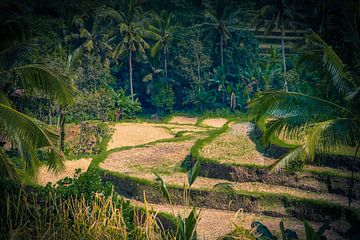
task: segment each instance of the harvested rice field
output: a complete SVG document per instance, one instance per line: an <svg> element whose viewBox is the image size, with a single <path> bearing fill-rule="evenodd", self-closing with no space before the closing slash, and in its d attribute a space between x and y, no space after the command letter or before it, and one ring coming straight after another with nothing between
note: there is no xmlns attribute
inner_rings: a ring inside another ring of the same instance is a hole
<svg viewBox="0 0 360 240"><path fill-rule="evenodd" d="M172 117L169 121L169 123L182 124L195 125L197 123L198 119L197 117L191 117L179 116L176 116Z"/></svg>
<svg viewBox="0 0 360 240"><path fill-rule="evenodd" d="M162 142L115 152L111 153L107 157L100 165L101 168L110 171L124 174L142 179L151 180L155 180L155 173L160 174L166 183L182 187L187 181L187 175L181 168L181 164L190 152L191 147L196 143L196 137L195 139L176 142ZM202 149L201 154L205 157L209 157L213 159L219 159L219 162L223 162L255 164L267 163L274 160L265 158L256 149L255 144L251 141L247 135L250 128L250 123L240 123L236 124L232 124L229 131L221 135ZM252 193L262 193L283 194L299 198L326 200L345 206L347 205L347 198L343 196L334 194L321 194L289 187L253 182L240 183L202 177L198 177L193 185L194 188L203 189L212 189L217 183L231 183L235 191L244 191ZM248 146L243 151L239 150L239 146ZM213 153L209 149L216 149L217 151ZM357 201L355 205L360 206Z"/></svg>
<svg viewBox="0 0 360 240"><path fill-rule="evenodd" d="M198 118L193 118L177 116L172 118L168 123L119 123L112 126L111 138L107 146L107 151L111 151L99 165L101 169L144 180L155 181L155 173L159 174L167 185L181 187L188 182L187 172L181 167L184 160L189 156L191 149L199 139L207 138L212 130L223 127L228 121L223 118L212 118L203 120L200 125L197 125ZM250 139L249 134L252 127L250 123L242 122L240 123L230 123L228 130L215 138L200 149L200 156L222 163L267 166L273 163L276 159L267 158L258 151L255 143ZM201 189L207 191L216 191L216 185L220 183L228 183L235 192L257 195L262 194L271 194L279 196L286 196L298 199L323 200L343 206L348 206L347 196L327 193L319 193L286 186L268 184L257 182L235 182L198 176L192 186L191 189ZM280 221L284 218L261 215L249 212L238 214L231 211L198 207L201 211L201 219L198 226L198 236L202 239L216 239L229 233L234 229L234 224L249 230L252 222L257 219L266 224L269 228L278 230ZM58 174L52 173L41 167L38 182L43 185L50 181L54 183L61 178L73 175L76 168L82 168L84 172L89 166L91 159L86 158L75 161L65 161L65 171ZM185 216L190 209L185 206L171 206L154 202L148 205L158 211L178 214ZM286 217L285 224L303 235L303 226L301 221ZM270 204L259 207L256 212L272 212L274 207ZM276 213L287 216L286 208L276 209ZM342 239L332 231L327 239ZM359 200L353 200L352 207L360 208ZM143 206L143 203L131 200L133 204ZM317 170L317 167L305 167ZM319 222L312 225L319 226ZM120 147L131 147L124 149Z"/></svg>
<svg viewBox="0 0 360 240"><path fill-rule="evenodd" d="M75 173L75 170L80 168L83 172L87 171L92 159L90 158L81 158L83 159L75 160L68 160L64 162L64 169L63 169L57 173L49 170L47 167L43 166L40 167L38 171L38 175L37 182L42 185L46 185L49 181L53 184L54 184L61 179L65 178L66 177L73 177Z"/></svg>
<svg viewBox="0 0 360 240"><path fill-rule="evenodd" d="M102 168L110 171L128 174L148 173L168 171L173 172L176 168L180 168L181 163L189 153L190 149L196 141L185 141L183 142L176 142L160 143L139 148L134 148L110 154L100 166Z"/></svg>
<svg viewBox="0 0 360 240"><path fill-rule="evenodd" d="M248 133L251 129L251 125L248 123L237 123L231 125L229 131L226 132L217 137L212 141L201 149L200 154L203 157L215 160L221 163L244 164L254 165L265 166L272 164L276 160L263 156L256 148L256 144L249 139Z"/></svg>
<svg viewBox="0 0 360 240"><path fill-rule="evenodd" d="M218 128L223 127L228 121L227 119L223 118L208 118L210 119L206 119L201 122L201 125L213 127Z"/></svg>
<svg viewBox="0 0 360 240"><path fill-rule="evenodd" d="M168 130L162 127L155 124L143 123L120 123L115 125L111 127L112 133L112 137L108 144L107 149L109 150L122 147L129 146L134 146L144 144L162 139L169 139L175 137Z"/></svg>

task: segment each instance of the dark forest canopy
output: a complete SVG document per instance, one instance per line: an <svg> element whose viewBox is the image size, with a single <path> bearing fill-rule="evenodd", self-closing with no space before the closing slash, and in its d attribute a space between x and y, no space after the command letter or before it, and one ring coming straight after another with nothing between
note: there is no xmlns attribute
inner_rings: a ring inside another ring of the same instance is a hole
<svg viewBox="0 0 360 240"><path fill-rule="evenodd" d="M325 79L312 72L304 71L298 63L299 56L306 44L304 33L309 29L319 34L337 52L348 67L356 66L358 62L358 52L359 38L351 24L357 24L351 14L356 14L352 7L357 1L347 1L347 5L340 1L226 1L132 1L137 6L130 19L126 1L38 1L11 1L11 5L2 17L20 20L38 45L33 60L61 68L72 77L80 93L77 97L75 106L83 104L89 95L95 109L84 109L83 117L87 119L100 118L107 119L109 114L116 109L122 90L128 97L131 93L128 44L121 46L122 41L126 41L127 25L131 26L138 36L131 54L133 92L143 107L144 112L166 111L186 109L199 110L219 108L230 108L231 96L236 97L236 109L246 111L248 101L258 90L287 88L291 91L295 91L333 98L334 91ZM37 100L40 105L33 103L23 109L35 107L47 108L48 104L43 104ZM284 56L282 56L281 39L284 34ZM286 76L282 73L286 68Z"/></svg>

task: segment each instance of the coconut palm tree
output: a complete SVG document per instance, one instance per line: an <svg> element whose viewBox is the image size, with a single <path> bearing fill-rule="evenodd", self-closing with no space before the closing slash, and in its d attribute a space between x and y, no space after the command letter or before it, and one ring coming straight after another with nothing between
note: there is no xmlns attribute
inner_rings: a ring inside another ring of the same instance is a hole
<svg viewBox="0 0 360 240"><path fill-rule="evenodd" d="M159 14L153 13L151 16L153 20L153 23L149 25L147 32L150 37L155 40L155 44L151 49L151 57L155 57L161 49L163 51L164 71L165 77L168 77L168 68L167 63L168 61L169 43L170 42L176 27L172 23L173 17L171 13L163 11Z"/></svg>
<svg viewBox="0 0 360 240"><path fill-rule="evenodd" d="M143 12L141 8L141 0L125 0L124 4L125 6L125 11L120 13L121 17L122 15L123 22L120 23L119 28L118 34L121 39L120 43L116 47L113 53L113 57L117 58L126 52L128 53L128 60L129 74L131 97L132 101L134 101L133 78L132 57L133 53L137 53L140 59L145 52L145 49L148 49L149 47L148 43L144 40L145 31L142 21Z"/></svg>
<svg viewBox="0 0 360 240"><path fill-rule="evenodd" d="M70 57L77 54L85 52L90 53L94 53L99 56L101 61L105 67L109 67L109 56L111 56L112 47L109 43L112 37L115 33L115 27L119 24L122 19L122 17L118 12L113 9L106 7L100 7L94 12L93 16L84 15L80 15L74 16L71 25L72 30L70 34L66 35L64 39L67 46L68 46L69 56Z"/></svg>
<svg viewBox="0 0 360 240"><path fill-rule="evenodd" d="M279 171L294 161L302 161L313 160L316 155L332 154L337 150L346 147L350 147L355 148L354 155L354 159L356 159L360 146L360 113L358 108L359 104L358 94L354 94L359 87L360 83L359 79L352 76L348 71L345 65L336 53L318 34L311 32L307 37L311 44L311 48L303 54L307 61L311 61L313 66L320 63L317 67L323 67L328 73L333 81L334 85L338 91L339 102L335 102L317 97L295 92L276 91L260 92L250 105L250 111L255 117L255 121L261 121L265 119L270 119L266 126L266 130L263 137L266 143L273 137L284 136L286 138L295 139L301 136L303 141L297 147L284 157L279 160L272 166L272 170ZM351 201L351 191L353 184L353 179L349 191L349 206Z"/></svg>
<svg viewBox="0 0 360 240"><path fill-rule="evenodd" d="M38 163L37 152L40 149L48 151L49 155L48 161L50 169L55 169L62 165L63 154L57 148L58 135L49 130L40 122L14 109L13 104L9 96L34 94L39 95L44 94L61 104L66 104L71 103L73 90L70 81L65 75L42 64L29 64L27 63L34 45L27 37L25 30L20 23L14 20L5 20L0 23L0 112L0 175L9 178L19 178L18 169L12 161L7 155L5 145L10 142L17 150L22 161L22 164L29 174L35 174L36 167Z"/></svg>
<svg viewBox="0 0 360 240"><path fill-rule="evenodd" d="M232 35L231 33L240 30L237 28L238 18L240 13L240 9L234 6L230 0L220 0L216 1L205 1L204 3L205 9L205 14L204 12L205 22L200 26L203 26L205 31L214 30L216 34L216 38L219 39L220 49L220 58L221 66L224 66L224 47L227 41L231 39Z"/></svg>
<svg viewBox="0 0 360 240"><path fill-rule="evenodd" d="M285 30L289 28L296 30L296 23L294 20L295 17L301 17L295 11L294 6L285 0L277 0L274 4L266 5L262 7L260 11L252 20L251 25L255 26L255 30L262 26L265 26L264 35L267 35L275 30L281 30L281 45L283 66L284 76L284 90L288 92L288 84L287 80L285 76L287 69L286 65L285 46L284 37L285 39Z"/></svg>

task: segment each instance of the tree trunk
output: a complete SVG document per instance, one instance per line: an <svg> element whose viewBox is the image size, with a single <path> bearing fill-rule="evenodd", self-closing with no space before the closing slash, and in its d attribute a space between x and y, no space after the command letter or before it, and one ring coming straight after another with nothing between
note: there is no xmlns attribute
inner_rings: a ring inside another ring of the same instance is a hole
<svg viewBox="0 0 360 240"><path fill-rule="evenodd" d="M353 193L354 181L354 166L352 163L351 168L351 178L349 186L348 199L348 206L350 207L351 205ZM360 147L360 145L358 145L354 156L354 161L356 161L357 154Z"/></svg>
<svg viewBox="0 0 360 240"><path fill-rule="evenodd" d="M200 60L198 52L197 53L195 46L194 49L196 58L197 66L197 70L198 86L198 91L200 97L201 95L201 77L200 64ZM200 103L200 110L203 111L203 104L201 100Z"/></svg>
<svg viewBox="0 0 360 240"><path fill-rule="evenodd" d="M49 106L48 112L48 116L49 120L48 118L49 124L50 125L52 125L52 113L51 109L52 111L51 106L52 108L51 103L49 100L49 104L48 108Z"/></svg>
<svg viewBox="0 0 360 240"><path fill-rule="evenodd" d="M132 53L130 49L129 51L129 72L130 84L131 98L133 102L134 100L133 84L132 68Z"/></svg>
<svg viewBox="0 0 360 240"><path fill-rule="evenodd" d="M288 84L286 76L286 66L285 49L285 45L284 41L285 33L284 29L282 26L281 43L282 53L283 69L284 86L284 89L287 93L288 91Z"/></svg>
<svg viewBox="0 0 360 240"><path fill-rule="evenodd" d="M65 114L63 110L61 108L60 113L60 150L63 151L65 150Z"/></svg>
<svg viewBox="0 0 360 240"><path fill-rule="evenodd" d="M164 49L164 63L165 75L166 79L168 76L167 61L167 47L165 44Z"/></svg>
<svg viewBox="0 0 360 240"><path fill-rule="evenodd" d="M221 66L225 65L224 64L224 58L223 47L224 43L223 34L221 34L220 48L221 54Z"/></svg>

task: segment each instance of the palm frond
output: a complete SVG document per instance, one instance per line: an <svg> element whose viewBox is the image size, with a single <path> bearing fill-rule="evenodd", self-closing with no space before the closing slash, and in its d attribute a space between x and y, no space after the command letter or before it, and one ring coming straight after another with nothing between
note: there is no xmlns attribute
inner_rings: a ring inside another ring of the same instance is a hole
<svg viewBox="0 0 360 240"><path fill-rule="evenodd" d="M266 92L258 93L249 105L250 113L255 119L257 121L263 117L268 117L283 118L293 116L305 116L309 117L309 121L323 121L337 117L341 118L355 115L354 113L343 107L332 102L308 95L295 92L273 91L268 91Z"/></svg>
<svg viewBox="0 0 360 240"><path fill-rule="evenodd" d="M20 178L19 173L18 175L17 169L13 162L9 158L2 147L0 147L0 176L11 179L19 180Z"/></svg>
<svg viewBox="0 0 360 240"><path fill-rule="evenodd" d="M282 170L288 166L291 162L298 161L305 161L307 157L306 150L305 151L306 146L305 145L301 145L293 150L285 156L277 161L271 166L270 171L273 172L278 172Z"/></svg>
<svg viewBox="0 0 360 240"><path fill-rule="evenodd" d="M19 85L23 88L30 91L38 91L49 96L53 98L57 101L62 104L67 104L72 103L73 99L74 91L69 78L57 71L49 68L47 66L39 64L31 64L22 66L15 67L5 72L10 75L9 78L18 81Z"/></svg>
<svg viewBox="0 0 360 240"><path fill-rule="evenodd" d="M4 92L0 90L0 104L7 105L5 106L10 106L12 105L11 101Z"/></svg>
<svg viewBox="0 0 360 240"><path fill-rule="evenodd" d="M307 150L311 159L313 159L316 154L331 154L335 150L345 146L356 146L360 145L360 120L353 118L340 118L338 119L334 119L318 123L312 127L308 135L307 140Z"/></svg>
<svg viewBox="0 0 360 240"><path fill-rule="evenodd" d="M322 51L322 55L321 56L323 65L324 65L331 76L335 85L341 93L345 93L349 92L352 86L351 78L351 74L347 71L345 65L335 51L315 32L311 31L310 33L306 35L306 38L310 40L311 44L313 45Z"/></svg>
<svg viewBox="0 0 360 240"><path fill-rule="evenodd" d="M274 137L279 137L280 135L286 139L297 139L301 138L305 135L309 125L311 125L311 120L306 116L300 115L296 115L292 116L274 119L270 121L266 124L266 129L262 137L262 141L265 145L269 144Z"/></svg>
<svg viewBox="0 0 360 240"><path fill-rule="evenodd" d="M30 173L34 174L34 170L36 170L37 164L37 156L36 151L40 149L45 149L49 151L50 155L49 162L50 168L55 170L60 167L62 167L62 163L64 156L56 149L56 141L58 140L58 136L51 131L43 127L35 120L22 113L19 112L6 105L0 104L0 126L7 138L11 140L17 148L24 163L25 168Z"/></svg>
<svg viewBox="0 0 360 240"><path fill-rule="evenodd" d="M18 43L17 43L6 47L1 49L0 54L0 71L2 71L18 65L24 60L29 58L31 53L33 52L34 46L36 46L35 42L31 41L26 41Z"/></svg>

